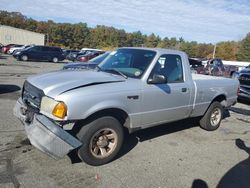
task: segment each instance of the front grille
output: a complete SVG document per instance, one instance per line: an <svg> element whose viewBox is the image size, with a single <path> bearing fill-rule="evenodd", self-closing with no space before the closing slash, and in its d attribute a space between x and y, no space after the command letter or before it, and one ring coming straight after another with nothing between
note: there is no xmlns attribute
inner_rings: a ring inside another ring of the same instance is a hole
<svg viewBox="0 0 250 188"><path fill-rule="evenodd" d="M242 74L241 76L240 74L239 81L242 86L243 85L250 85L250 75L248 74Z"/></svg>
<svg viewBox="0 0 250 188"><path fill-rule="evenodd" d="M242 84L240 87L240 92L245 94L250 95L250 87L246 86L248 87L245 87L246 85L243 86Z"/></svg>
<svg viewBox="0 0 250 188"><path fill-rule="evenodd" d="M29 107L33 108L34 109L39 110L40 108L41 100L44 95L43 91L40 89L34 86L27 81L26 80L23 87L22 96L23 102Z"/></svg>

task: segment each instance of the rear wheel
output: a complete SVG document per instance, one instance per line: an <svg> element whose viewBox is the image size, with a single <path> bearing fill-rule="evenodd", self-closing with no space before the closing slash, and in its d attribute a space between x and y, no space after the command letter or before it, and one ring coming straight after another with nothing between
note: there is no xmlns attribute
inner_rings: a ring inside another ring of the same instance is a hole
<svg viewBox="0 0 250 188"><path fill-rule="evenodd" d="M203 117L201 118L200 123L201 128L202 128L208 131L212 131L217 129L220 125L223 115L223 108L220 102L216 101L209 106L209 107L207 111Z"/></svg>
<svg viewBox="0 0 250 188"><path fill-rule="evenodd" d="M28 60L28 56L26 55L22 55L21 58L22 61L27 61Z"/></svg>
<svg viewBox="0 0 250 188"><path fill-rule="evenodd" d="M105 164L111 161L115 158L119 151L122 145L123 141L124 134L123 132L123 128L119 121L113 117L109 116L105 116L97 119L88 124L83 126L77 135L79 139L83 144L78 150L78 154L79 158L85 162L90 165L97 166Z"/></svg>

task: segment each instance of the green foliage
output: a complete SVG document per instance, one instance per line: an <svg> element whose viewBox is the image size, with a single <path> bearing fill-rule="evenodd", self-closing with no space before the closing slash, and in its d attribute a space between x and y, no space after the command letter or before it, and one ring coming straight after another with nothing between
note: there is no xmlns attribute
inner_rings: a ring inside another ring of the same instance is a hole
<svg viewBox="0 0 250 188"><path fill-rule="evenodd" d="M229 42L221 42L217 44L216 55L217 58L225 59L230 60L236 60L237 47L238 45L237 43L232 41L233 42L227 41Z"/></svg>
<svg viewBox="0 0 250 188"><path fill-rule="evenodd" d="M116 48L125 46L138 47L152 47L176 49L184 51L191 57L198 57L202 58L207 57L207 58L212 57L214 45L210 44L202 44L194 41L190 42L186 41L181 37L178 39L173 37L171 38L165 37L163 39L153 33L149 35L143 35L140 31L129 33L121 29L99 25L94 28L89 28L86 23L79 23L75 24L65 23L56 23L51 20L45 21L37 21L31 18L28 18L20 13L14 12L0 11L0 24L7 25L23 29L46 34L46 45L60 46L61 47L76 49L80 49L84 47L98 48L102 49L111 50ZM234 42L222 42L217 44L216 57L228 60L236 60L236 56L238 60L250 61L250 35L249 33L242 43Z"/></svg>
<svg viewBox="0 0 250 188"><path fill-rule="evenodd" d="M202 58L203 57L211 58L213 53L214 45L210 44L206 44L202 43L203 44L198 44L196 55L196 57Z"/></svg>
<svg viewBox="0 0 250 188"><path fill-rule="evenodd" d="M170 38L166 37L158 43L158 47L163 48L178 49L179 49L179 47L180 41L179 41L175 38L174 37L169 39Z"/></svg>
<svg viewBox="0 0 250 188"><path fill-rule="evenodd" d="M237 56L237 60L242 61L250 61L250 33L248 33L246 37L242 40Z"/></svg>
<svg viewBox="0 0 250 188"><path fill-rule="evenodd" d="M146 38L144 46L147 47L151 47L152 48L157 47L158 44L161 40L159 36L155 36L155 34L153 33L147 37Z"/></svg>
<svg viewBox="0 0 250 188"><path fill-rule="evenodd" d="M184 41L180 43L180 50L184 51L191 57L196 57L197 53L197 49L198 45L197 42L184 42Z"/></svg>

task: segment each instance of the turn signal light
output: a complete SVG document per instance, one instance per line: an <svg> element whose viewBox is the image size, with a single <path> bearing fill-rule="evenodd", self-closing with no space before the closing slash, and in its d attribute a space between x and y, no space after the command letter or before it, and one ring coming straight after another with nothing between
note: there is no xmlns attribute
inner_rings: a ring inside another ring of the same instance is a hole
<svg viewBox="0 0 250 188"><path fill-rule="evenodd" d="M65 115L66 117L67 111L67 107L63 102L59 102L54 108L52 114L55 116L59 118L64 119Z"/></svg>

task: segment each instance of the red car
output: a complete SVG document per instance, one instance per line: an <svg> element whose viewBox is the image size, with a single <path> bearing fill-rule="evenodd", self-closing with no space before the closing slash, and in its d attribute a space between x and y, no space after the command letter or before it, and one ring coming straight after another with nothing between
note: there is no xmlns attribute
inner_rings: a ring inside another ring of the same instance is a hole
<svg viewBox="0 0 250 188"><path fill-rule="evenodd" d="M104 51L93 51L95 52L91 52L84 55L81 55L77 57L77 61L84 62L86 62L95 57L99 56L99 55L104 53Z"/></svg>
<svg viewBox="0 0 250 188"><path fill-rule="evenodd" d="M9 44L7 45L2 47L2 53L7 54L10 48L15 46L17 44Z"/></svg>

